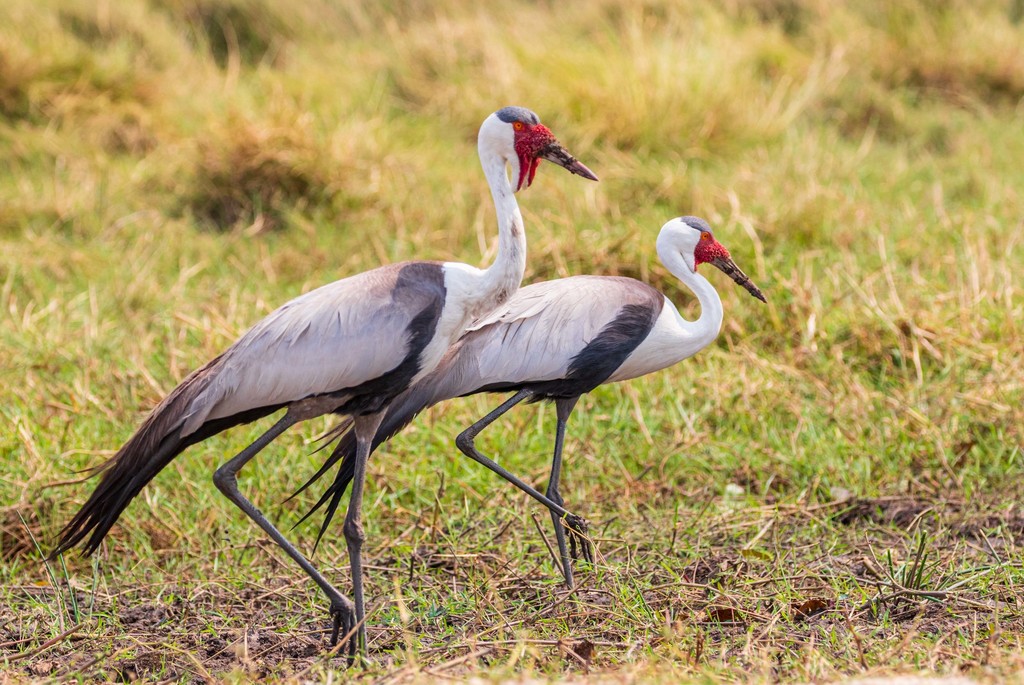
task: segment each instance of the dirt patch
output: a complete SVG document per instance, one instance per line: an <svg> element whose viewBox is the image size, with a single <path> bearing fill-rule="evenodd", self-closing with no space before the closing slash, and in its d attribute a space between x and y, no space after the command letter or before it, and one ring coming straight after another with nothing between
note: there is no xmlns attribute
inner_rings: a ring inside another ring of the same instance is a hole
<svg viewBox="0 0 1024 685"><path fill-rule="evenodd" d="M134 629L142 630L155 628L167 622L171 617L169 611L163 606L148 604L136 606L130 606L123 610L121 614L121 620L126 626L130 626Z"/></svg>
<svg viewBox="0 0 1024 685"><path fill-rule="evenodd" d="M1005 546L1005 541L1001 539L1000 533L1007 535L1017 544L1024 544L1024 513L1010 513L1000 515L994 514L985 515L975 518L967 518L954 526L958 535L967 539L984 542L997 547Z"/></svg>
<svg viewBox="0 0 1024 685"><path fill-rule="evenodd" d="M851 501L848 506L837 513L833 519L847 526L862 522L870 522L878 524L891 525L906 529L914 524L927 512L936 510L947 511L953 507L948 503L938 504L913 498L898 498L855 499Z"/></svg>
<svg viewBox="0 0 1024 685"><path fill-rule="evenodd" d="M700 558L687 565L682 571L682 578L687 582L699 584L707 584L712 580L721 572L722 568L721 560L712 558Z"/></svg>
<svg viewBox="0 0 1024 685"><path fill-rule="evenodd" d="M564 588L545 548L523 532L497 543L492 529L471 530L455 547L419 544L400 554L384 543L366 557L370 674L391 677L408 667L407 649L415 650L417 666L458 678L483 665L524 657L544 672L580 674L620 666L639 650L697 663L755 649L771 655L779 681L800 677L804 652L816 644L827 645L829 659L855 673L861 648L896 662L905 639L977 646L941 662L947 667L979 663L1011 645L1024 626L1016 568L993 560L993 551L1010 557L1021 522L1019 513L1000 500L988 506L896 497L845 504L841 510L778 505L729 509L702 519L694 542L652 534L642 517L615 532L616 543L604 545L598 565L575 564L576 590ZM268 553L246 567L242 583L233 567L191 583L180 577L136 584L104 582L79 595L83 627L18 665L19 678L79 677L118 681L294 678L320 680L343 667L344 659L326 657L329 622L325 600L294 568ZM62 609L46 585L11 593L8 606L0 607L0 638L6 657L29 652L58 635L53 618ZM340 574L347 568L344 558L328 560Z"/></svg>
<svg viewBox="0 0 1024 685"><path fill-rule="evenodd" d="M174 678L179 676L177 672L160 673L165 671L166 661L165 655L154 651L144 652L133 658L120 661L117 666L118 679L122 682L134 682L141 679L161 674L165 677Z"/></svg>

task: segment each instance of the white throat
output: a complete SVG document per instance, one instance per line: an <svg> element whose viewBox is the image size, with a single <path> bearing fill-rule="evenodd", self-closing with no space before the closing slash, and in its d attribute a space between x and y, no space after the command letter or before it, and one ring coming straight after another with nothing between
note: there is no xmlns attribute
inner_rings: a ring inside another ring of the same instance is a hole
<svg viewBox="0 0 1024 685"><path fill-rule="evenodd" d="M689 259L667 240L663 239L664 231L659 237L657 244L658 256L669 271L691 290L697 298L701 308L700 316L695 321L689 321L683 318L674 307L678 327L685 337L700 349L711 343L718 335L723 319L723 309L719 295L709 281L697 272L693 262L692 251Z"/></svg>
<svg viewBox="0 0 1024 685"><path fill-rule="evenodd" d="M609 379L613 382L635 378L667 368L695 354L713 342L720 330L723 314L720 299L711 284L689 266L677 246L663 236L658 237L658 255L668 270L692 290L701 305L701 315L695 322L684 319L671 301L665 298L663 307L650 333Z"/></svg>
<svg viewBox="0 0 1024 685"><path fill-rule="evenodd" d="M490 188L495 207L498 226L498 250L494 262L483 271L483 277L479 286L481 300L486 300L485 310L489 310L508 299L518 288L525 272L527 246L523 218L506 171L506 159L497 154L485 154L481 149L481 163ZM514 173L518 165L517 160L512 169Z"/></svg>

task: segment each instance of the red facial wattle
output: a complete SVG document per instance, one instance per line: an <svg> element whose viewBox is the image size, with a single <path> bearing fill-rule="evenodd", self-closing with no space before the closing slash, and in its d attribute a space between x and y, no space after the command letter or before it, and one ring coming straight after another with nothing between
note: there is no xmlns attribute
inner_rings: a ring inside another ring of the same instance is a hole
<svg viewBox="0 0 1024 685"><path fill-rule="evenodd" d="M551 131L541 124L531 126L525 126L515 132L514 148L519 160L519 176L516 187L517 191L532 184L538 166L540 162L540 153L553 143L557 142Z"/></svg>
<svg viewBox="0 0 1024 685"><path fill-rule="evenodd" d="M529 174L526 181L526 186L529 187L533 183L537 169L541 161L539 157L533 159L530 168Z"/></svg>
<svg viewBox="0 0 1024 685"><path fill-rule="evenodd" d="M719 258L730 259L730 255L727 249L716 240L708 234L707 238L702 237L694 251L694 256L695 268L703 263L709 263Z"/></svg>

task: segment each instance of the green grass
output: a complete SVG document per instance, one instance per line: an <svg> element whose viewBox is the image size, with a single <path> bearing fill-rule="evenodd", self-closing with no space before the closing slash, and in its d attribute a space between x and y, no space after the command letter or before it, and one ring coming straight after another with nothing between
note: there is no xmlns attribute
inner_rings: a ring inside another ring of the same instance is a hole
<svg viewBox="0 0 1024 685"><path fill-rule="evenodd" d="M114 2L9 0L0 7L0 364L0 504L0 678L145 679L359 678L323 654L326 613L322 598L211 484L211 472L267 426L239 428L189 450L143 491L95 558L44 565L40 557L92 484L67 482L117 449L164 393L280 302L335 278L413 256L483 264L494 256L494 222L473 142L480 120L505 103L529 105L603 181L587 185L548 165L520 199L531 244L527 282L582 273L627 274L661 287L690 318L699 310L653 255L657 227L680 213L703 215L770 300L765 307L717 276L727 316L716 345L671 370L585 397L571 422L563 490L569 508L591 520L601 557L579 571L581 590L567 598L532 517L550 537L548 514L454 452L453 435L498 402L496 397L459 400L431 410L371 460L366 509L371 676L399 681L454 676L557 678L586 671L609 680L807 682L865 673L964 673L981 681L1015 677L1024 666L1024 520L1018 488L1024 473L1024 298L1021 291L1024 166L1024 38L1020 2L760 0L750 2L384 3L311 1L294 8L262 0ZM319 464L312 440L327 424L317 422L291 432L241 473L242 486L275 521L289 527L314 499L281 502ZM555 412L542 406L520 408L479 437L480 447L535 483L546 480ZM345 542L337 525L315 558L347 590ZM303 525L290 533L308 551L317 526Z"/></svg>

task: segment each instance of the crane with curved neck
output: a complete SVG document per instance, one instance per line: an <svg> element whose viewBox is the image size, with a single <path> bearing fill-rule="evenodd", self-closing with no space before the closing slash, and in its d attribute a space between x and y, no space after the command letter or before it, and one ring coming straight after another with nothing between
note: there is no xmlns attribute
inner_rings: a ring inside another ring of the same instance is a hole
<svg viewBox="0 0 1024 685"><path fill-rule="evenodd" d="M580 396L603 384L639 377L668 367L699 352L718 336L724 311L717 290L697 270L702 263L717 267L761 302L766 299L716 239L704 219L686 216L665 223L657 239L657 253L669 271L693 291L701 306L701 315L695 322L684 319L670 300L653 288L632 278L579 276L529 285L519 290L507 304L476 324L450 349L434 371L394 400L374 437L373 448L397 433L425 408L448 399L484 392L516 392L512 397L457 436L456 443L460 450L547 506L552 513L566 583L572 588L571 562L564 527L576 533L570 541L584 540L586 521L565 510L558 488L566 423ZM554 455L547 493L543 495L478 451L473 439L483 429L521 401L553 400L557 417ZM320 532L322 537L352 476L356 447L355 436L340 426L341 439L324 465L299 491L306 489L338 461L342 462L334 482L303 520L323 505L328 505Z"/></svg>
<svg viewBox="0 0 1024 685"><path fill-rule="evenodd" d="M514 193L531 185L541 160L546 159L575 174L594 181L598 179L587 167L571 156L533 112L521 107L504 107L491 115L482 123L478 139L478 154L494 203L498 226L498 251L490 267L482 270L466 264L450 262L444 264L446 272L445 287L448 293L446 308L439 323L440 332L425 351L425 368L432 369L449 345L470 323L501 305L516 292L525 272L527 246L523 218ZM515 181L515 187L511 184L509 173ZM421 372L415 380L426 374Z"/></svg>

